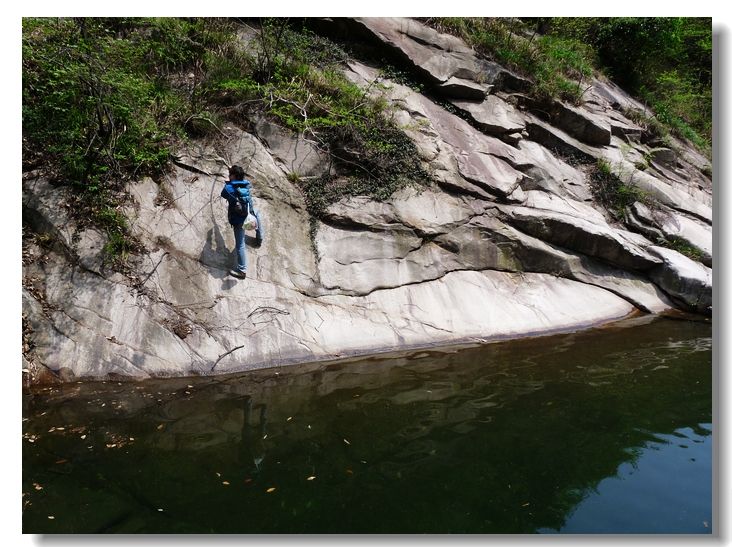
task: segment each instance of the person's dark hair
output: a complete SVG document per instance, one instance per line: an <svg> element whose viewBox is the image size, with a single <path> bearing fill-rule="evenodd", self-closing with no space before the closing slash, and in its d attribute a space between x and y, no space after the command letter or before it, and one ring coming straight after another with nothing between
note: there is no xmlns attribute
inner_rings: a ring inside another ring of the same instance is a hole
<svg viewBox="0 0 732 547"><path fill-rule="evenodd" d="M244 180L245 173L242 167L237 165L234 165L229 168L229 177L231 181L235 180L239 181Z"/></svg>

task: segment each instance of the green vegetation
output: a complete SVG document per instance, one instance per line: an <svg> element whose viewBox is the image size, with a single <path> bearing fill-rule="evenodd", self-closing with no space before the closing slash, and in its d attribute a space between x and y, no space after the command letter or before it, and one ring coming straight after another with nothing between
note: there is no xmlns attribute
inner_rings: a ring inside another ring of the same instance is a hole
<svg viewBox="0 0 732 547"><path fill-rule="evenodd" d="M697 262L701 262L703 255L702 251L682 238L671 236L660 242L664 246L674 250Z"/></svg>
<svg viewBox="0 0 732 547"><path fill-rule="evenodd" d="M218 104L226 115L241 115L240 105L247 104L249 110L263 109L283 125L307 137L329 152L334 163L338 168L338 175L330 173L316 179L306 179L293 174L290 180L299 184L305 194L307 207L312 217L319 218L330 204L347 195L363 195L382 200L388 198L396 190L410 183L424 183L429 175L422 169L414 144L391 119L386 101L367 97L363 90L346 79L338 66L348 55L336 44L305 29L295 30L280 20L268 20L264 25L254 54L216 59L220 64L210 72L204 84L204 89L211 101Z"/></svg>
<svg viewBox="0 0 732 547"><path fill-rule="evenodd" d="M613 171L611 164L604 160L600 159L590 174L592 190L598 200L612 215L618 221L627 221L627 208L637 201L651 207L655 206L652 198L633 184L623 182Z"/></svg>
<svg viewBox="0 0 732 547"><path fill-rule="evenodd" d="M656 113L653 118L646 116L648 122L659 126L649 128L661 135L671 133L689 140L709 154L712 132L712 33L711 18L617 17L583 17L576 18L434 18L426 21L439 30L460 36L480 53L532 79L535 83L534 94L540 98L556 97L576 103L581 101L588 77L596 70L602 71L629 93L645 102Z"/></svg>
<svg viewBox="0 0 732 547"><path fill-rule="evenodd" d="M550 35L579 40L591 47L596 52L597 66L626 91L646 102L655 113L656 118L675 135L688 139L703 149L708 148L712 134L712 18L674 17L586 17L582 18L555 18L538 20L538 24L544 25Z"/></svg>
<svg viewBox="0 0 732 547"><path fill-rule="evenodd" d="M283 19L264 20L258 42L249 50L242 50L235 35L241 24L233 20L162 18L23 19L23 169L42 169L68 188L79 218L105 230L109 238L105 249L111 259L119 260L138 247L119 208L126 198L123 183L131 178L159 175L168 166L170 146L190 136L216 135L223 119L245 123L255 115L266 115L328 150L339 176L330 174L312 182L293 175L293 181L302 186L311 215L320 216L327 205L345 195L364 194L383 200L405 184L427 180L413 144L390 118L386 101L373 100L344 77L338 66L349 56L334 43L304 30L296 31Z"/></svg>
<svg viewBox="0 0 732 547"><path fill-rule="evenodd" d="M461 37L477 51L501 64L533 79L535 84L534 93L541 99L556 97L575 103L579 102L587 86L586 80L593 74L594 58L593 50L580 40L550 35L541 35L519 19L491 18L434 18L426 21L441 32L449 32Z"/></svg>
<svg viewBox="0 0 732 547"><path fill-rule="evenodd" d="M159 174L167 165L170 144L182 135L183 122L191 113L191 104L182 91L171 86L173 76L196 60L222 36L200 21L173 19L82 18L43 19L23 19L23 169L42 169L60 183L70 188L69 196L80 221L93 223L106 231L109 241L105 249L111 259L121 259L138 245L130 235L127 223L118 207L124 200L121 184L128 178Z"/></svg>

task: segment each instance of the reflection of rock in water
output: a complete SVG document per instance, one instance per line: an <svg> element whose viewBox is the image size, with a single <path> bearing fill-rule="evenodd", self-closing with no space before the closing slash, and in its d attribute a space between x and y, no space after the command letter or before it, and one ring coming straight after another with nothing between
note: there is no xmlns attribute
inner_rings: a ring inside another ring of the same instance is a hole
<svg viewBox="0 0 732 547"><path fill-rule="evenodd" d="M252 398L248 395L243 398L243 420L241 433L240 454L241 463L249 470L254 473L258 473L261 470L265 456L265 447L264 442L266 434L267 408L265 404L260 404L253 406ZM252 411L259 408L259 422L256 426L252 424Z"/></svg>

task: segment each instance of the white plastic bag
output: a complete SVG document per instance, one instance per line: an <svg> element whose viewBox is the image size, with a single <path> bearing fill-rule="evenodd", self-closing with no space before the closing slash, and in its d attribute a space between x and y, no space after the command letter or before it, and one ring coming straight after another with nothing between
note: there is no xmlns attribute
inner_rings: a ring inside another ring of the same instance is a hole
<svg viewBox="0 0 732 547"><path fill-rule="evenodd" d="M244 230L256 230L258 226L256 217L250 213L249 213L246 218L243 224L243 226Z"/></svg>

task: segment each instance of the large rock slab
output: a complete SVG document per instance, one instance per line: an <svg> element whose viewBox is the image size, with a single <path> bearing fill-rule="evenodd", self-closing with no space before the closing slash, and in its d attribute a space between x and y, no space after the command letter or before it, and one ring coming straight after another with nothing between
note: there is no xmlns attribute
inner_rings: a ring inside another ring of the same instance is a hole
<svg viewBox="0 0 732 547"><path fill-rule="evenodd" d="M170 206L156 206L156 200L161 190L159 185L148 179L131 184L129 189L135 203L128 214L135 220L131 223L132 232L142 240L151 242L150 248L171 251L197 260L207 268L210 275L223 279L235 264L233 231L228 222L226 201L219 196L228 172L227 163L243 165L252 184L255 206L259 209L265 230L265 241L261 248L249 247L247 251L252 276L258 271L267 272L268 281L304 291L313 291L317 273L317 267L311 250L309 221L301 191L288 181L282 168L258 139L237 129L227 128L231 135L232 145L226 150L227 160L211 145L198 145L183 151L178 155L186 158L166 181L170 200ZM188 164L211 174L192 173Z"/></svg>
<svg viewBox="0 0 732 547"><path fill-rule="evenodd" d="M460 110L466 113L481 130L487 133L498 135L520 132L525 128L525 123L521 114L511 105L495 95L489 95L482 101L457 100L453 99L452 104Z"/></svg>
<svg viewBox="0 0 732 547"><path fill-rule="evenodd" d="M47 368L57 372L64 368L67 377L106 377L111 374L141 377L233 372L365 353L429 346L477 339L486 340L578 328L622 317L634 310L630 304L607 291L592 286L540 274L462 271L450 273L433 281L375 291L363 297L325 296L314 299L277 285L256 280L246 284L200 275L196 282L197 294L178 293L177 304L148 300L149 306L141 305L140 297L129 287L109 282L91 274L67 267L59 262L52 274L55 281L48 289L48 300L58 309L48 318L39 313L31 318L38 346L37 355ZM175 266L189 273L195 272L195 261L182 256ZM172 277L157 273L163 294ZM189 301L207 295L206 302ZM199 305L196 318L189 310Z"/></svg>
<svg viewBox="0 0 732 547"><path fill-rule="evenodd" d="M611 126L605 118L594 114L584 109L556 101L553 105L551 116L554 124L568 133L581 141L594 146L602 146L610 144L612 135Z"/></svg>
<svg viewBox="0 0 732 547"><path fill-rule="evenodd" d="M622 160L611 164L611 169L626 185L634 186L647 193L661 203L671 208L691 215L711 225L713 214L712 207L701 201L694 195L685 189L681 188L667 180L662 180L636 168L632 163Z"/></svg>
<svg viewBox="0 0 732 547"><path fill-rule="evenodd" d="M519 187L524 175L512 165L527 162L521 152L496 138L486 135L459 117L449 112L423 95L415 92L408 87L391 82L381 82L387 85L375 90L370 85L378 79L376 71L359 63L350 62L348 76L355 82L370 90L374 95L389 98L402 113L395 118L402 125L409 136L413 138L421 156L428 162L428 167L434 174L435 179L448 186L482 198L500 198L518 201L522 199L520 195L510 197Z"/></svg>
<svg viewBox="0 0 732 547"><path fill-rule="evenodd" d="M654 246L649 249L663 260L663 265L650 271L651 278L667 293L682 303L691 310L700 313L711 315L712 311L712 270L690 259L678 252L667 248Z"/></svg>
<svg viewBox="0 0 732 547"><path fill-rule="evenodd" d="M496 220L491 223L492 230L491 239L503 253L510 253L512 267L507 269L531 272L541 272L563 277L603 288L623 298L641 310L650 313L661 313L674 308L673 303L651 282L645 276L611 266L606 263L578 253L574 253L543 241Z"/></svg>
<svg viewBox="0 0 732 547"><path fill-rule="evenodd" d="M520 206L502 206L501 210L507 213L507 219L509 223L539 239L600 259L621 268L642 271L647 270L659 264L660 260L636 244L621 236L606 225L556 212L542 211Z"/></svg>
<svg viewBox="0 0 732 547"><path fill-rule="evenodd" d="M581 171L556 156L543 146L533 141L525 139L518 143L519 150L528 158L527 163L519 168L527 177L522 183L522 189L527 190L540 189L547 193L559 196L566 196L579 201L590 201L593 197L585 176Z"/></svg>
<svg viewBox="0 0 732 547"><path fill-rule="evenodd" d="M526 128L530 139L553 151L556 151L564 155L577 158L585 162L593 162L600 158L604 158L603 150L584 143L569 134L565 131L550 124L530 114L526 114L527 122Z"/></svg>
<svg viewBox="0 0 732 547"><path fill-rule="evenodd" d="M659 206L652 209L637 201L631 208L632 219L638 229L651 233L655 239L662 239L682 242L698 250L701 255L701 262L711 268L713 251L712 230L707 224L678 213L668 208Z"/></svg>
<svg viewBox="0 0 732 547"><path fill-rule="evenodd" d="M402 60L445 95L457 98L482 98L493 84L510 88L522 88L527 86L528 82L494 63L478 58L470 47L461 39L451 35L441 33L413 19L380 17L378 18L356 18L355 21L362 27L358 30L369 32L373 37L398 54Z"/></svg>

